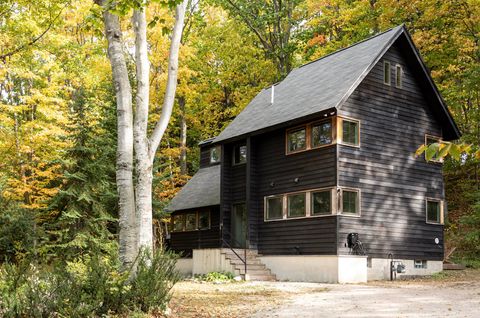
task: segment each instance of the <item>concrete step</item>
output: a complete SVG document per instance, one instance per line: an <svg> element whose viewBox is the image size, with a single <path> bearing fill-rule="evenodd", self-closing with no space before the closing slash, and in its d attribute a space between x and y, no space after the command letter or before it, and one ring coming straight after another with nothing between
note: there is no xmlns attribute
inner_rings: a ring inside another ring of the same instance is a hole
<svg viewBox="0 0 480 318"><path fill-rule="evenodd" d="M251 269L247 268L247 274L255 276L270 275L272 275L271 271L268 269ZM244 269L236 269L237 272L243 275L245 273Z"/></svg>
<svg viewBox="0 0 480 318"><path fill-rule="evenodd" d="M265 265L260 263L261 264L248 264L247 262L247 271L252 270L265 270L267 269ZM244 269L244 264L234 264L234 267L237 269Z"/></svg>
<svg viewBox="0 0 480 318"><path fill-rule="evenodd" d="M237 258L232 258L226 257L226 259L228 259L232 265L244 265L244 262L241 260ZM260 260L254 259L247 259L247 266L252 265L258 265L262 264Z"/></svg>
<svg viewBox="0 0 480 318"><path fill-rule="evenodd" d="M255 281L276 281L276 276L271 274L269 275L262 275L252 274L248 274L248 280ZM243 279L245 279L245 275L241 275Z"/></svg>

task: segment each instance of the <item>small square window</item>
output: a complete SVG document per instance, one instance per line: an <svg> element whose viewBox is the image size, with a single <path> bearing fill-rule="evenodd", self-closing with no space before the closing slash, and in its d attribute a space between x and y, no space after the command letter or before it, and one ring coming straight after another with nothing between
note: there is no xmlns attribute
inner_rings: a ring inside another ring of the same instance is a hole
<svg viewBox="0 0 480 318"><path fill-rule="evenodd" d="M185 229L187 231L192 231L197 229L197 225L196 222L197 220L196 213L188 213L190 214L186 214Z"/></svg>
<svg viewBox="0 0 480 318"><path fill-rule="evenodd" d="M312 147L318 147L324 145L331 144L332 142L332 122L330 121L326 121L324 122L312 125L311 139L312 141Z"/></svg>
<svg viewBox="0 0 480 318"><path fill-rule="evenodd" d="M384 80L384 84L389 85L391 85L391 69L390 62L386 61L385 60L383 66Z"/></svg>
<svg viewBox="0 0 480 318"><path fill-rule="evenodd" d="M221 158L221 146L217 146L210 149L210 162L211 164L220 162Z"/></svg>
<svg viewBox="0 0 480 318"><path fill-rule="evenodd" d="M198 213L198 229L201 230L209 229L210 227L210 215L209 211L203 211Z"/></svg>
<svg viewBox="0 0 480 318"><path fill-rule="evenodd" d="M185 220L185 216L184 214L180 214L178 215L174 215L173 218L173 231L176 232L184 231Z"/></svg>
<svg viewBox="0 0 480 318"><path fill-rule="evenodd" d="M345 144L349 145L358 146L359 144L359 122L357 121L342 119L342 143Z"/></svg>
<svg viewBox="0 0 480 318"><path fill-rule="evenodd" d="M247 146L245 145L239 145L234 147L234 158L233 163L234 165L247 163L246 162L247 160Z"/></svg>
<svg viewBox="0 0 480 318"><path fill-rule="evenodd" d="M427 260L414 260L414 268L417 269L426 269L427 267Z"/></svg>
<svg viewBox="0 0 480 318"><path fill-rule="evenodd" d="M266 208L266 219L269 220L282 219L283 217L283 197L279 196L280 197L273 197L267 198L266 203L267 207Z"/></svg>
<svg viewBox="0 0 480 318"><path fill-rule="evenodd" d="M441 224L442 222L442 201L438 200L427 200L426 207L427 222L432 223L436 223Z"/></svg>
<svg viewBox="0 0 480 318"><path fill-rule="evenodd" d="M402 88L402 84L403 70L401 66L400 65L396 65L395 79L396 87L398 88Z"/></svg>
<svg viewBox="0 0 480 318"><path fill-rule="evenodd" d="M331 198L332 197L331 190L326 190L324 191L314 192L310 195L312 195L311 205L312 203L312 215L327 215L332 213Z"/></svg>
<svg viewBox="0 0 480 318"><path fill-rule="evenodd" d="M342 214L358 214L359 212L359 192L357 191L347 190L343 190L342 193Z"/></svg>
<svg viewBox="0 0 480 318"><path fill-rule="evenodd" d="M290 195L287 197L288 207L287 215L289 218L298 217L304 217L306 214L306 193L301 193L299 194L294 194Z"/></svg>
<svg viewBox="0 0 480 318"><path fill-rule="evenodd" d="M306 149L306 129L304 128L303 128L287 132L287 149L289 153L304 150Z"/></svg>

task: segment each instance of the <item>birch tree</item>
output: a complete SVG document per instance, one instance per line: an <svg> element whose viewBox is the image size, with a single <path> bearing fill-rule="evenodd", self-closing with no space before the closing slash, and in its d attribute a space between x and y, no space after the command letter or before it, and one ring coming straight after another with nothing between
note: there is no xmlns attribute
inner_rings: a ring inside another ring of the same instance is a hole
<svg viewBox="0 0 480 318"><path fill-rule="evenodd" d="M148 55L146 11L146 2L142 1L134 7L132 19L133 32L135 37L134 51L136 72L136 90L134 96L129 79L119 16L114 13L119 11L121 4L104 0L96 0L103 8L103 18L108 46L108 55L111 65L117 105L117 131L118 135L116 171L117 188L119 196L119 231L120 259L123 265L127 266L133 263L140 250L144 248L153 249L152 214L152 171L155 154L167 127L171 116L174 103L177 82L180 41L182 34L187 0L168 1L175 6L175 21L171 38L166 89L160 118L156 123L152 133L148 136L150 66Z"/></svg>

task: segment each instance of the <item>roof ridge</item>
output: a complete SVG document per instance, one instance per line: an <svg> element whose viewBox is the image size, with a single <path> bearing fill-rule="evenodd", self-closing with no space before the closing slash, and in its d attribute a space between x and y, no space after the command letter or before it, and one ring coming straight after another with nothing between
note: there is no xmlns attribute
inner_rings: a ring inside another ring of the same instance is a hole
<svg viewBox="0 0 480 318"><path fill-rule="evenodd" d="M400 27L404 27L404 23L400 25L396 26L371 36L365 39L345 47L332 52L304 64L295 69L299 69L303 67L316 62L330 56L351 48L355 46L373 39L379 36L383 35Z"/></svg>

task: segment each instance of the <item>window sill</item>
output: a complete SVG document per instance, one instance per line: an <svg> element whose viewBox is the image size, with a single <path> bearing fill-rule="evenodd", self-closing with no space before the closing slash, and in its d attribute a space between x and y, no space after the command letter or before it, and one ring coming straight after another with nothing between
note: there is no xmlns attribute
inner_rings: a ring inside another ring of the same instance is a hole
<svg viewBox="0 0 480 318"><path fill-rule="evenodd" d="M342 142L337 143L340 145L351 147L354 148L360 148L360 143L358 144L354 144Z"/></svg>
<svg viewBox="0 0 480 318"><path fill-rule="evenodd" d="M326 148L331 146L336 145L336 142L332 142L332 143L319 146L313 147L308 148L300 150L290 152L286 152L286 155L292 155L305 152L314 150L319 149Z"/></svg>
<svg viewBox="0 0 480 318"><path fill-rule="evenodd" d="M435 222L427 221L426 220L426 224L435 225L444 225L444 223Z"/></svg>
<svg viewBox="0 0 480 318"><path fill-rule="evenodd" d="M315 215L299 217L282 218L276 219L264 219L265 224L266 223L268 222L287 221L292 220L307 219L314 218L329 217L337 215L335 214L326 214L322 215Z"/></svg>

